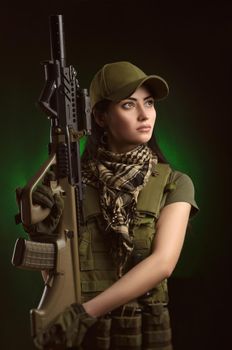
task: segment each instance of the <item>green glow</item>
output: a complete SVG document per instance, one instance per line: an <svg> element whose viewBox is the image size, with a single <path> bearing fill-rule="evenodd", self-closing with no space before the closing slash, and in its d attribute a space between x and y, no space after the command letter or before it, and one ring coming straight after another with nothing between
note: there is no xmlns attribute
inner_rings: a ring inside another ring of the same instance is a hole
<svg viewBox="0 0 232 350"><path fill-rule="evenodd" d="M87 137L86 136L82 138L81 137L80 144L80 149L81 155L82 155L85 148L86 143L87 141Z"/></svg>

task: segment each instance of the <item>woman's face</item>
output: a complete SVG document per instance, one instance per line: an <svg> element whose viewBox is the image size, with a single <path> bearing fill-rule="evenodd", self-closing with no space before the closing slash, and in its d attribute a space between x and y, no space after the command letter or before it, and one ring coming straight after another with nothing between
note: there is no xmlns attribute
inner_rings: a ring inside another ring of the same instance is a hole
<svg viewBox="0 0 232 350"><path fill-rule="evenodd" d="M154 100L149 91L145 86L141 86L129 97L116 103L111 103L107 112L102 118L98 117L97 121L99 125L105 127L107 131L108 148L112 151L118 153L124 153L130 151L137 146L144 143L147 143L151 138L156 118L156 112L154 106Z"/></svg>

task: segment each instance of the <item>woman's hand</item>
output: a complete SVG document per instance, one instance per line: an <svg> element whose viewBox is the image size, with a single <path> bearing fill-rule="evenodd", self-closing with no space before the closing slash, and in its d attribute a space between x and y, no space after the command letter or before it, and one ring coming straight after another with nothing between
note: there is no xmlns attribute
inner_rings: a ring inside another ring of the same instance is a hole
<svg viewBox="0 0 232 350"><path fill-rule="evenodd" d="M73 347L78 347L78 350L82 342L88 329L92 327L97 321L97 319L89 315L86 311L81 304L72 304L64 310L64 312L60 313L55 322L46 329L38 333L34 339L35 344L38 348L42 349L46 348L47 349L53 348L55 343L57 349L65 349Z"/></svg>
<svg viewBox="0 0 232 350"><path fill-rule="evenodd" d="M50 171L46 174L42 184L37 186L36 190L32 194L32 198L33 204L37 204L44 208L49 208L50 212L48 216L42 221L35 224L32 224L28 226L24 226L25 231L28 232L30 237L32 241L49 242L54 241L57 237L55 231L59 223L63 210L64 205L63 200L59 194L54 194L50 186L50 181L53 181L55 176L54 172Z"/></svg>

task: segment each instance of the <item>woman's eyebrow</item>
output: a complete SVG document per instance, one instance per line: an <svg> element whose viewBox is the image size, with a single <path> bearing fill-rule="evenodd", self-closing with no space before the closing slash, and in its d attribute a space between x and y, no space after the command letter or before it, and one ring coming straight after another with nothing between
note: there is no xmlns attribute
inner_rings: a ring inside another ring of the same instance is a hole
<svg viewBox="0 0 232 350"><path fill-rule="evenodd" d="M124 100L130 100L137 101L137 99L132 97L129 97ZM148 96L143 99L146 100L150 98L153 98L153 96L151 95Z"/></svg>

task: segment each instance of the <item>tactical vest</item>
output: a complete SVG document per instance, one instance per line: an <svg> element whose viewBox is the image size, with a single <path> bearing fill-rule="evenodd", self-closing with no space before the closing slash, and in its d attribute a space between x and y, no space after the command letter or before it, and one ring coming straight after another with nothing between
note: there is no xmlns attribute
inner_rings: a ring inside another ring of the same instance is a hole
<svg viewBox="0 0 232 350"><path fill-rule="evenodd" d="M103 317L99 320L95 327L95 349L153 349L172 350L170 342L171 334L168 311L166 307L168 300L167 280L165 279L153 289L137 300L127 304L109 316ZM116 269L109 252L109 248L103 234L104 224L99 202L99 195L97 189L87 185L85 192L84 209L85 224L82 229L79 247L81 274L82 302L89 300L112 285L117 280ZM140 261L150 255L151 248L155 233L155 226L161 209L165 203L167 192L172 189L173 184L167 183L171 172L169 164L157 164L147 183L138 196L138 200L136 210L136 214L132 226L134 249L132 254L127 264L125 272L131 268ZM141 304L143 313L141 313ZM91 348L91 343L90 346L85 348Z"/></svg>

